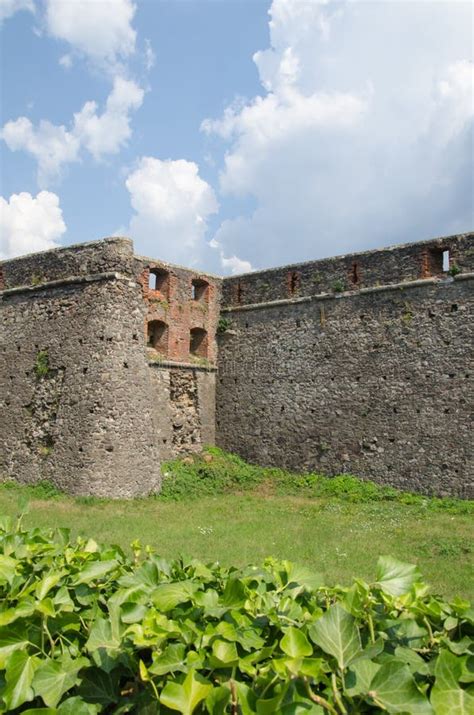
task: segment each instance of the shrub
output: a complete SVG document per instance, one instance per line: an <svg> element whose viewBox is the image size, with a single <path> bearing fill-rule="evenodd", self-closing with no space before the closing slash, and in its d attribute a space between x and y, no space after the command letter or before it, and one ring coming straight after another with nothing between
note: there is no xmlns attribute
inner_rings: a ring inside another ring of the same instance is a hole
<svg viewBox="0 0 474 715"><path fill-rule="evenodd" d="M443 715L472 712L474 698L470 692L474 623L470 604L459 599L449 603L427 593L416 567L385 556L379 559L375 581L369 585L357 579L350 588L324 588L317 576L286 561L266 560L262 567L230 568L179 559L168 563L135 541L130 559L117 546L99 546L93 541L80 538L72 542L67 529L26 531L4 518L0 523L0 693L2 711L60 715L98 713L236 713L330 714L387 712Z"/></svg>

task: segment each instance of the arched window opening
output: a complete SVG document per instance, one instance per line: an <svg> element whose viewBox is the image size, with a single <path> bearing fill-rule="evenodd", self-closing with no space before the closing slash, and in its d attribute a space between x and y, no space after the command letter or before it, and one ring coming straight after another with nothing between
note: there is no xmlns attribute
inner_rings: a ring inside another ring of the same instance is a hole
<svg viewBox="0 0 474 715"><path fill-rule="evenodd" d="M209 293L209 283L204 280L200 279L193 279L191 286L191 296L193 300L200 302L207 302Z"/></svg>
<svg viewBox="0 0 474 715"><path fill-rule="evenodd" d="M147 342L147 346L166 356L168 350L168 328L167 324L159 320L153 320L148 322Z"/></svg>
<svg viewBox="0 0 474 715"><path fill-rule="evenodd" d="M166 299L168 298L169 288L169 274L166 270L158 268L149 268L149 279L148 284L149 290L156 291L160 292Z"/></svg>
<svg viewBox="0 0 474 715"><path fill-rule="evenodd" d="M192 328L190 332L190 354L199 357L207 358L208 354L208 336L207 331L201 328Z"/></svg>
<svg viewBox="0 0 474 715"><path fill-rule="evenodd" d="M291 296L297 294L300 288L301 280L300 273L296 271L290 271L287 277L288 291Z"/></svg>

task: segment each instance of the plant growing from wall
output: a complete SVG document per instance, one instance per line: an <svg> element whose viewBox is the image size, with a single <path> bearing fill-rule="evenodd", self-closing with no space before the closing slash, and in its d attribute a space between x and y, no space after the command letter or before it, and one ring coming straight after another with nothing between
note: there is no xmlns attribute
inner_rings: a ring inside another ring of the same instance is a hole
<svg viewBox="0 0 474 715"><path fill-rule="evenodd" d="M230 319L225 317L221 316L218 321L217 328L217 332L218 334L222 334L228 331L231 327L232 323Z"/></svg>
<svg viewBox="0 0 474 715"><path fill-rule="evenodd" d="M456 263L452 263L448 271L447 271L450 276L454 277L460 273L461 273L461 269L460 268Z"/></svg>
<svg viewBox="0 0 474 715"><path fill-rule="evenodd" d="M345 283L341 280L337 280L333 282L332 287L332 288L335 293L339 293L344 292L345 288Z"/></svg>
<svg viewBox="0 0 474 715"><path fill-rule="evenodd" d="M50 369L49 362L49 355L47 350L41 350L37 353L34 367L34 371L37 378L46 377L48 374Z"/></svg>

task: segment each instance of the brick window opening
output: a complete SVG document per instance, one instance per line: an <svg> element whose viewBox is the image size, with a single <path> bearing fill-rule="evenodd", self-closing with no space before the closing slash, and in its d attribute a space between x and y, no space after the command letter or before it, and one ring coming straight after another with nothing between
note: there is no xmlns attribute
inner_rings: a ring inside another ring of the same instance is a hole
<svg viewBox="0 0 474 715"><path fill-rule="evenodd" d="M207 331L201 328L192 328L190 332L190 346L189 350L191 355L199 357L207 358L208 354L208 336Z"/></svg>
<svg viewBox="0 0 474 715"><path fill-rule="evenodd" d="M448 272L450 268L450 255L449 250L444 250L442 254L442 266L443 272Z"/></svg>
<svg viewBox="0 0 474 715"><path fill-rule="evenodd" d="M149 279L148 284L149 290L158 291L162 294L167 298L169 293L169 273L163 269L155 268L150 268L149 273Z"/></svg>
<svg viewBox="0 0 474 715"><path fill-rule="evenodd" d="M168 325L162 321L158 320L153 320L148 322L147 331L147 346L162 354L166 355L168 351Z"/></svg>
<svg viewBox="0 0 474 715"><path fill-rule="evenodd" d="M359 267L357 262L354 262L352 266L352 280L353 284L358 284L360 280Z"/></svg>
<svg viewBox="0 0 474 715"><path fill-rule="evenodd" d="M449 251L437 248L429 249L422 254L422 277L427 278L427 277L439 275L448 270L449 270ZM448 264L448 268L444 268L446 261Z"/></svg>
<svg viewBox="0 0 474 715"><path fill-rule="evenodd" d="M237 303L240 304L242 303L243 295L243 290L240 279L237 284L237 289L236 293L237 297Z"/></svg>
<svg viewBox="0 0 474 715"><path fill-rule="evenodd" d="M290 295L295 295L299 291L300 287L300 274L295 271L291 271L288 275L288 287Z"/></svg>
<svg viewBox="0 0 474 715"><path fill-rule="evenodd" d="M200 302L207 302L209 295L209 283L204 280L200 279L193 279L191 286L191 299Z"/></svg>

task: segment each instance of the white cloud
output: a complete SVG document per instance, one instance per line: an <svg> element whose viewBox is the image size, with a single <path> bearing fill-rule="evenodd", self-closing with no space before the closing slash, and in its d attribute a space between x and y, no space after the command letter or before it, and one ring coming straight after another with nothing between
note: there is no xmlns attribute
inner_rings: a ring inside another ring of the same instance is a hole
<svg viewBox="0 0 474 715"><path fill-rule="evenodd" d="M472 150L472 48L469 3L411 2L372 3L342 0L274 0L270 12L270 47L253 56L265 92L249 101L236 100L219 119L206 119L201 126L205 134L218 136L228 144L219 186L224 194L253 197L254 213L223 221L214 238L226 254L243 255L256 266L274 265L469 229L472 218L472 169L467 168Z"/></svg>
<svg viewBox="0 0 474 715"><path fill-rule="evenodd" d="M218 251L220 260L220 264L224 274L230 273L233 275L249 272L253 270L252 266L250 262L242 259L235 255L226 258L221 245L214 237L208 243L209 247Z"/></svg>
<svg viewBox="0 0 474 715"><path fill-rule="evenodd" d="M67 53L66 52L59 60L59 64L67 70L71 68L73 63L73 60L71 54Z"/></svg>
<svg viewBox="0 0 474 715"><path fill-rule="evenodd" d="M32 155L38 163L38 182L41 187L47 186L51 180L58 178L63 165L77 160L80 147L79 138L62 126L53 125L48 121L42 119L36 128L27 117L21 117L16 120L7 122L1 131L1 136L12 151L22 150Z"/></svg>
<svg viewBox="0 0 474 715"><path fill-rule="evenodd" d="M194 265L206 248L205 237L208 218L218 210L218 204L213 190L210 185L199 176L198 166L193 162L182 160L162 160L152 157L141 157L137 166L126 178L126 187L130 193L131 203L135 213L131 220L129 232L135 242L137 251L173 262Z"/></svg>
<svg viewBox="0 0 474 715"><path fill-rule="evenodd" d="M63 219L58 196L52 192L42 191L35 197L26 192L12 195L8 201L0 196L0 260L28 253L45 250L56 247L57 241L67 229Z"/></svg>
<svg viewBox="0 0 474 715"><path fill-rule="evenodd" d="M92 101L87 102L79 113L74 115L74 133L79 139L81 143L97 161L107 154L116 154L131 136L130 120L129 113L141 106L145 91L132 81L116 76L112 91L107 99L105 110L100 116L97 112L97 103Z"/></svg>
<svg viewBox="0 0 474 715"><path fill-rule="evenodd" d="M145 51L144 49L145 66L147 71L151 70L155 64L156 60L156 56L153 50L149 39L145 39Z"/></svg>
<svg viewBox="0 0 474 715"><path fill-rule="evenodd" d="M100 67L116 70L119 63L135 52L136 33L132 26L136 5L130 0L47 0L45 21L48 32L58 39L68 42L79 55L85 56Z"/></svg>
<svg viewBox="0 0 474 715"><path fill-rule="evenodd" d="M64 165L80 160L81 149L87 150L96 160L101 160L104 156L117 153L130 137L131 133L129 112L139 108L143 100L144 91L133 82L116 76L113 88L107 100L103 114L98 114L97 102L86 102L80 112L76 113L70 129L52 124L42 119L36 128L27 117L22 117L6 123L1 132L1 136L12 151L22 150L34 156L38 164L38 182L41 187L45 187L60 177Z"/></svg>
<svg viewBox="0 0 474 715"><path fill-rule="evenodd" d="M0 0L0 23L7 19L17 12L21 10L27 10L34 13L35 9L34 4L32 0Z"/></svg>

